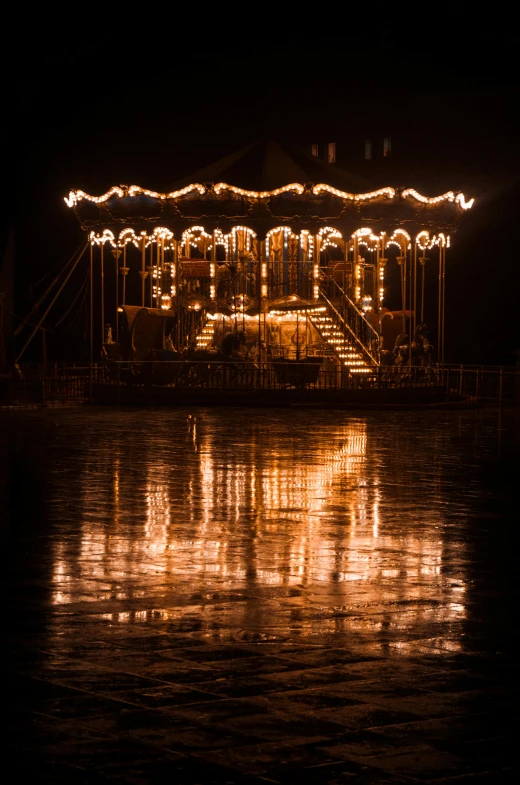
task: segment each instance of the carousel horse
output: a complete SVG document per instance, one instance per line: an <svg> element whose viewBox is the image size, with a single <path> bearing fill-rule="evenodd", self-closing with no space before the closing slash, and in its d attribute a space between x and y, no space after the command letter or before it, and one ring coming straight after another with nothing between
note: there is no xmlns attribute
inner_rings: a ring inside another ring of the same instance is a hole
<svg viewBox="0 0 520 785"><path fill-rule="evenodd" d="M435 350L433 345L430 340L428 327L424 324L421 324L416 327L414 338L410 346L409 341L409 337L406 333L402 333L397 336L394 347L392 351L384 350L381 353L381 365L386 367L390 366L403 367L409 364L412 366L432 366L435 362Z"/></svg>
<svg viewBox="0 0 520 785"><path fill-rule="evenodd" d="M402 333L397 336L393 351L394 361L394 366L402 367L408 363L409 350L408 337L405 333Z"/></svg>
<svg viewBox="0 0 520 785"><path fill-rule="evenodd" d="M435 349L430 340L430 333L426 324L421 324L416 327L415 338L420 345L421 349L421 365L428 366L434 365L435 361Z"/></svg>
<svg viewBox="0 0 520 785"><path fill-rule="evenodd" d="M186 351L183 358L189 361L189 371L191 378L199 384L206 385L210 383L214 374L231 373L232 377L238 370L237 362L243 362L244 358L239 349L245 345L245 336L244 332L226 334L220 348L195 348L192 344Z"/></svg>
<svg viewBox="0 0 520 785"><path fill-rule="evenodd" d="M244 331L229 333L223 338L221 349L224 354L228 357L232 357L236 359L243 359L240 349L246 345L246 337Z"/></svg>
<svg viewBox="0 0 520 785"><path fill-rule="evenodd" d="M268 356L268 350L266 345L264 341L256 339L251 345L248 350L246 354L246 361L253 364L257 368L260 356L265 360Z"/></svg>

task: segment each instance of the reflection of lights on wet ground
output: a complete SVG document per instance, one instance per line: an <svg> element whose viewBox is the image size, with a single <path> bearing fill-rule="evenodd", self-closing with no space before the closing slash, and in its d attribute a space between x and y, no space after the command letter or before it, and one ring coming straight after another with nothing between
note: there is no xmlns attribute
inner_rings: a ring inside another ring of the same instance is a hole
<svg viewBox="0 0 520 785"><path fill-rule="evenodd" d="M83 499L83 517L78 523L81 533L79 549L63 543L56 543L53 582L55 604L117 598L123 605L136 597L152 597L158 586L172 597L219 591L241 592L282 587L327 590L338 604L348 606L389 603L397 614L398 603L412 604L437 600L431 607L414 607L412 620L392 619L383 623L395 629L430 618L437 622L464 619L465 576L457 565L446 579L443 569L453 556L459 564L461 546L438 535L443 529L440 485L431 461L423 467L428 488L418 500L388 459L394 451L372 455L368 422L356 420L285 440L275 431L230 439L226 432L210 432L203 416L191 415L179 433L156 445L134 444L137 461L125 473L125 464L112 458L110 443L87 456L79 481ZM122 609L111 621L135 622L151 620L150 611ZM266 628L277 619L259 604L254 613ZM231 611L240 625L247 604L235 603ZM355 622L335 619L336 629L354 629ZM324 619L313 619L312 630L328 628ZM295 600L299 608L305 608L310 598L305 594ZM96 461L112 470L95 473ZM373 629L379 629L383 618L373 618ZM208 623L214 613L208 606Z"/></svg>

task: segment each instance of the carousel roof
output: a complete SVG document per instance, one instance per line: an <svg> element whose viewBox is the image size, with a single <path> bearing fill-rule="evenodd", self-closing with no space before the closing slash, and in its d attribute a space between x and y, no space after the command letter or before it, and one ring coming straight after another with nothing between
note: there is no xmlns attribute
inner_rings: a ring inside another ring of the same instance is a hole
<svg viewBox="0 0 520 785"><path fill-rule="evenodd" d="M259 192L272 191L291 183L326 183L340 190L346 191L365 192L372 190L370 182L366 179L348 172L335 164L328 163L325 159L314 156L302 149L294 149L271 138L259 138L254 140L232 153L175 182L173 190L183 188L191 183L220 182L228 183L246 190Z"/></svg>
<svg viewBox="0 0 520 785"><path fill-rule="evenodd" d="M316 232L325 225L332 223L346 235L362 227L369 227L378 232L401 227L415 233L422 230L454 232L462 214L473 205L473 199L467 201L462 193L450 191L437 196L425 196L413 189L386 185L375 190L365 180L302 150L290 152L275 140L257 140L175 182L172 191L161 193L134 185L114 186L101 196L93 196L81 191L71 191L65 202L74 210L83 229L93 231L104 229L119 232L127 227L148 233L151 227L166 227L176 234L195 225L203 224L207 232L217 228L227 232L235 225L247 225L261 237L276 226L289 226L294 231Z"/></svg>

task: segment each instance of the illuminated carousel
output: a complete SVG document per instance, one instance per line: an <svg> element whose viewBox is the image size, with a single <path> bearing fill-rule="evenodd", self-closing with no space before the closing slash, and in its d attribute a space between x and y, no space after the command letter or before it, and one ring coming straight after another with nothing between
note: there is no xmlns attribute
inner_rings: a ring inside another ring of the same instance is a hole
<svg viewBox="0 0 520 785"><path fill-rule="evenodd" d="M161 193L137 186L115 186L99 197L73 190L66 199L89 238L91 282L90 325L91 360L131 363L133 370L146 361L223 360L281 368L305 366L304 382L315 383L324 372L339 385L344 379L372 380L382 368L443 365L444 357L444 327L446 256L460 219L473 202L456 191L428 197L411 188L382 187L375 190L348 190L352 178L337 167L301 153L297 161L273 141L262 148L258 176L248 173L248 157L259 159L258 142L178 183L172 191ZM388 275L394 282L393 303L386 303ZM431 284L433 280L435 289L432 308Z"/></svg>

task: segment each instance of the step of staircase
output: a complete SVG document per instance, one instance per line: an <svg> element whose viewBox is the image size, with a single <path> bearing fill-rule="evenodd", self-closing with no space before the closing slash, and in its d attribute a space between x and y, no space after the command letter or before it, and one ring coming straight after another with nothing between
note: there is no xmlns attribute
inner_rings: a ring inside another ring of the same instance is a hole
<svg viewBox="0 0 520 785"><path fill-rule="evenodd" d="M312 321L323 339L332 349L335 354L341 361L344 366L354 375L365 375L373 373L374 369L368 364L349 338L338 326L331 316L326 313L319 314L313 317Z"/></svg>
<svg viewBox="0 0 520 785"><path fill-rule="evenodd" d="M206 349L211 343L213 339L215 331L215 325L214 321L207 319L202 330L196 337L196 349Z"/></svg>

